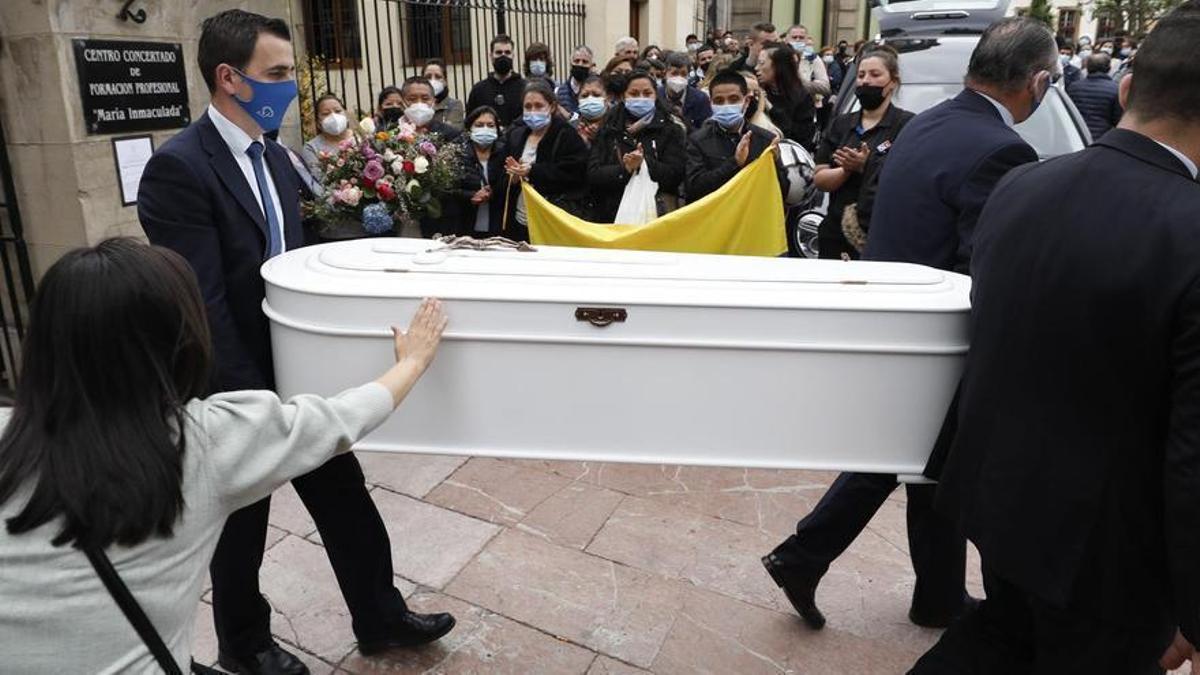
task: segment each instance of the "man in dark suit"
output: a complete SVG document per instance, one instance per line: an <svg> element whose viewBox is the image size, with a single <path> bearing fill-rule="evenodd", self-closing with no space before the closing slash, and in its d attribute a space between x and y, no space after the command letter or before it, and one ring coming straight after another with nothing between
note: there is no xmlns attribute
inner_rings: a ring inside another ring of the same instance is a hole
<svg viewBox="0 0 1200 675"><path fill-rule="evenodd" d="M976 612L957 621L915 667L914 673L1160 673L1191 657L1193 673L1200 670L1192 645L1200 645L1200 185L1196 181L1200 150L1200 63L1187 56L1200 33L1200 2L1194 0L1158 22L1137 55L1131 76L1122 81L1120 95L1127 112L1120 125L1083 152L1015 170L1000 183L981 215L973 260L972 344L960 392L958 427L937 494L936 509L958 522L980 551L987 597Z"/></svg>
<svg viewBox="0 0 1200 675"><path fill-rule="evenodd" d="M1112 57L1104 53L1093 53L1086 61L1087 77L1067 85L1067 93L1075 104L1084 120L1095 141L1119 123L1123 112L1120 102L1117 82L1110 75Z"/></svg>
<svg viewBox="0 0 1200 675"><path fill-rule="evenodd" d="M910 120L894 144L880 174L864 259L916 263L947 270L967 272L978 217L995 184L1013 167L1037 161L1037 154L1011 127L1032 115L1058 72L1058 53L1053 35L1043 24L1028 18L1011 18L994 23L982 36L971 57L964 92ZM896 475L843 473L810 514L797 525L797 532L762 560L807 624L818 629L825 621L815 602L815 587L831 562L851 544L898 484ZM950 521L932 510L934 485L908 484L907 517L910 553L917 578L909 618L919 626L944 627L976 602L965 593L965 541ZM950 436L946 428L938 444Z"/></svg>
<svg viewBox="0 0 1200 675"><path fill-rule="evenodd" d="M147 164L139 189L139 217L150 242L176 250L192 264L205 300L215 354L214 390L271 389L274 383L269 327L261 307L265 291L258 269L267 258L304 244L298 200L300 186L284 149L262 135L277 129L296 92L293 54L287 22L233 9L204 21L197 60L212 97L206 113L160 148ZM347 452L293 483L318 527L352 617L361 652L368 653L427 642L447 633L455 621L448 615L420 615L409 612L394 583L387 531L368 493L357 458ZM212 561L213 605L222 668L241 673L307 673L306 666L271 640L269 606L259 591L258 577L264 549L269 511L269 498L235 513L228 521Z"/></svg>

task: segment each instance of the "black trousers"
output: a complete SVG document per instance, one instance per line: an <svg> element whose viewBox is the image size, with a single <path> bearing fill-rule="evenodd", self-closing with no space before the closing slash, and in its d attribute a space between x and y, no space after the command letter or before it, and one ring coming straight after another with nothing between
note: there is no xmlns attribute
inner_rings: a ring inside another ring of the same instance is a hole
<svg viewBox="0 0 1200 675"><path fill-rule="evenodd" d="M830 564L848 548L899 484L895 475L860 473L841 473L811 513L798 523L796 535L788 539L776 552L786 564L815 580L825 574ZM951 523L932 509L936 484L908 484L907 489L907 524L910 553L916 577L912 606L916 612L926 615L952 615L961 605L965 592L966 541Z"/></svg>
<svg viewBox="0 0 1200 675"><path fill-rule="evenodd" d="M386 638L397 617L407 609L402 596L394 584L390 542L384 523L367 490L361 466L352 452L334 458L323 466L291 482L315 522L352 619L352 629L360 642ZM220 651L244 658L264 649L271 644L270 621L271 608L259 590L259 570L263 559L270 504L269 497L233 513L227 521L210 566L213 588L213 610Z"/></svg>
<svg viewBox="0 0 1200 675"><path fill-rule="evenodd" d="M1052 607L991 572L985 559L983 572L986 597L976 610L962 617L945 632L937 644L918 660L909 675L1056 675L1063 673L1130 675L1160 674L1164 671L1156 664L1173 637L1174 628L1166 607L1132 613L1123 621L1114 621L1111 608L1100 607L1103 601L1090 583L1077 584L1076 597L1064 608Z"/></svg>

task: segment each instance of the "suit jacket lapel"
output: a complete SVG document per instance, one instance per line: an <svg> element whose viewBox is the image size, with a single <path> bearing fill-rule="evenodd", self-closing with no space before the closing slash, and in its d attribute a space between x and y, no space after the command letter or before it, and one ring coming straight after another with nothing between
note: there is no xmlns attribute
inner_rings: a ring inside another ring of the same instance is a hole
<svg viewBox="0 0 1200 675"><path fill-rule="evenodd" d="M261 205L255 197L245 177L225 142L205 112L198 122L201 134L202 144L210 157L210 163L221 182L258 227L264 239L264 249L268 234L266 222Z"/></svg>
<svg viewBox="0 0 1200 675"><path fill-rule="evenodd" d="M291 250L303 245L303 232L299 206L299 178L284 148L273 142L267 142L265 151L266 161L275 184L284 218L283 229L284 227L286 249Z"/></svg>

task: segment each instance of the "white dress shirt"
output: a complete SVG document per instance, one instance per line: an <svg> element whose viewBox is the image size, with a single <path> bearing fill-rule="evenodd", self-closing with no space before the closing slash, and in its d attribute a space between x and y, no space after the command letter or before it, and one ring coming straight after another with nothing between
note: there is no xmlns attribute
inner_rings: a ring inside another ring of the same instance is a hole
<svg viewBox="0 0 1200 675"><path fill-rule="evenodd" d="M976 90L971 90L973 91L987 100L995 107L1006 125L1011 128L1015 126L1015 119L1012 113L1003 104L991 97L983 93Z"/></svg>
<svg viewBox="0 0 1200 675"><path fill-rule="evenodd" d="M1155 142L1175 156L1188 170L1194 180L1198 179L1198 173L1200 170L1197 165L1192 159L1173 147L1156 140Z"/></svg>
<svg viewBox="0 0 1200 675"><path fill-rule="evenodd" d="M284 218L278 191L265 154L266 140L261 136L256 139L252 138L210 104L208 108L208 114L242 172L261 210L263 204L252 162L246 151L254 141L264 145L263 165L278 225L277 235L281 252L286 251L286 241L284 229Z"/></svg>

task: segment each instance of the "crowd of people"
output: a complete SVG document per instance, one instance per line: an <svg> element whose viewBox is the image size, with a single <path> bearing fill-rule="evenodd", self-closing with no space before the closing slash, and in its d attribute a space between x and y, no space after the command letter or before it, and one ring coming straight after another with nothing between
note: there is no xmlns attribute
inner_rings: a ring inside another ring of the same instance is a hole
<svg viewBox="0 0 1200 675"><path fill-rule="evenodd" d="M657 209L660 216L716 190L773 140L789 142L815 153L833 99L854 56L846 42L818 49L805 26L796 24L781 35L772 24L759 23L740 42L727 31L715 31L706 42L689 34L678 51L640 44L630 36L617 40L609 57L584 44L573 47L568 71L558 78L549 45L537 41L520 50L510 37L498 34L490 42L491 71L462 97L448 88L445 63L436 59L426 62L422 73L379 91L373 116L381 129L405 120L418 130L461 144L465 169L458 192L447 197L440 216L420 224L423 237L437 233L484 238L502 233L511 238L528 239L528 226L517 182L526 181L552 202L586 221L612 223L629 178L644 169L658 185ZM300 151L308 171L305 183L320 182L322 153L331 153L356 133L343 100L329 92L318 97L315 107L317 133ZM743 137L755 150L744 153Z"/></svg>
<svg viewBox="0 0 1200 675"><path fill-rule="evenodd" d="M792 142L817 152L816 183L832 197L822 235L821 254L915 264L972 275L971 347L962 381L925 471L937 484L908 484L909 553L917 576L909 618L920 626L949 627L912 673L1160 672L1189 658L1200 668L1200 574L1200 239L1194 232L1200 207L1200 66L1187 52L1200 36L1200 0L1191 0L1160 20L1139 51L1122 39L1081 58L1090 75L1116 84L1118 125L1081 152L1044 162L1013 127L1031 116L1074 57L1035 19L1010 17L988 27L973 50L962 93L915 116L894 105L902 58L887 46L856 45L851 73L846 45L815 50L804 27L755 26L744 45L727 34L685 38L686 51L671 52L623 38L600 73L592 48L574 49L568 80L557 82L546 44L529 44L518 76L511 39L492 40L493 71L460 104L447 89L445 64L430 61L422 74L379 92L375 114L381 126L400 122L461 143L465 163L455 216L470 236L491 235L506 221L520 236L529 223L523 201L499 197L521 180L572 212L609 220L631 175L644 169L658 182L660 211L710 194L774 144ZM448 320L437 300L424 301L407 330L394 329L395 364L373 381L334 397L277 397L261 264L306 242L299 197L315 184L316 159L356 133L343 101L330 94L315 102L320 133L295 155L270 138L298 91L288 22L230 9L204 21L196 60L211 96L205 113L153 153L139 186L138 215L151 246L120 238L67 254L46 273L34 302L16 399L0 438L0 639L13 672L182 672L189 668L193 621L208 568L220 665L234 673L307 673L303 663L271 638L271 610L258 587L272 491L290 479L313 518L346 603L360 652L371 655L437 641L456 625L452 615L414 613L396 588L388 534L350 445L386 420L431 363ZM815 597L821 578L899 484L895 475L846 473L762 564L800 616L814 630L826 623ZM860 108L815 131L840 78L853 76ZM965 589L966 539L979 548L986 598L972 598ZM1128 57L1115 81L1106 48Z"/></svg>

